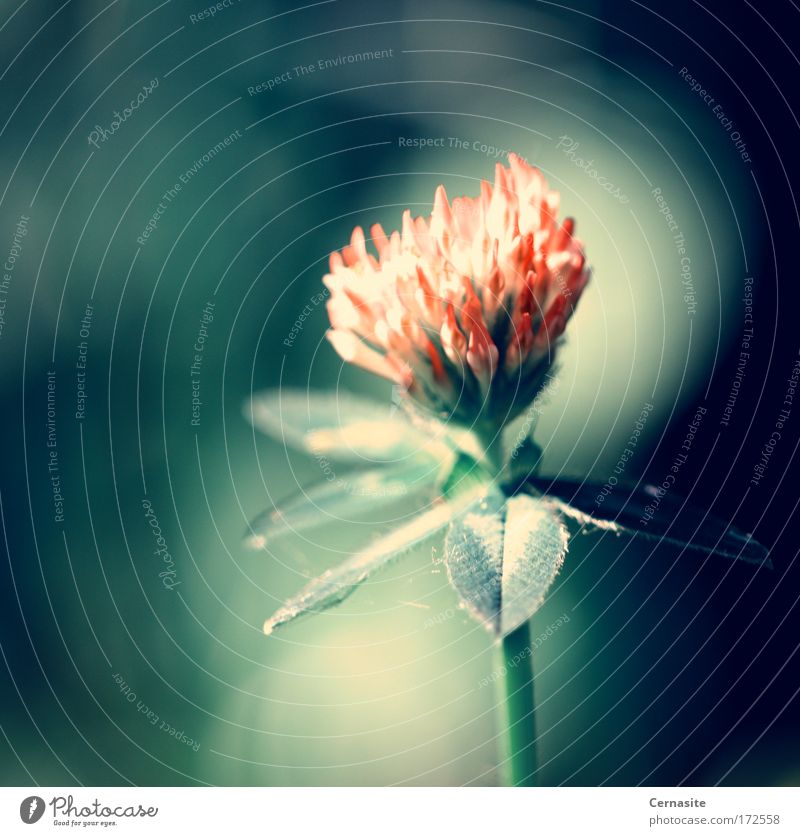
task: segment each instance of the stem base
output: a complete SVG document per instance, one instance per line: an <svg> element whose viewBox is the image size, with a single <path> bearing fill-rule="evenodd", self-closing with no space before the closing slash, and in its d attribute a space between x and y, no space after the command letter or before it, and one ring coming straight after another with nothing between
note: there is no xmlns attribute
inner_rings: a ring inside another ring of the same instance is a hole
<svg viewBox="0 0 800 836"><path fill-rule="evenodd" d="M529 622L525 623L502 639L501 650L501 661L505 674L499 681L505 728L507 784L513 786L535 786L537 766L534 690L532 656Z"/></svg>

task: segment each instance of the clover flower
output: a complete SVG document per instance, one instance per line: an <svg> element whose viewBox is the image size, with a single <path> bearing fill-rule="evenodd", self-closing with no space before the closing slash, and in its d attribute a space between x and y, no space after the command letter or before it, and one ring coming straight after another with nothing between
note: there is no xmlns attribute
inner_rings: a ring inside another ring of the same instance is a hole
<svg viewBox="0 0 800 836"><path fill-rule="evenodd" d="M497 163L494 186L482 180L479 198L459 197L449 203L443 185L437 188L430 218L413 217L407 209L402 216L402 231L387 235L378 223L370 229L377 256L370 252L361 226L354 229L349 246L330 256L330 273L323 278L332 295L327 306L332 327L327 337L342 358L401 385L402 391L433 413L469 426L486 422L501 426L530 404L554 359L558 342L590 276L581 242L574 235L574 219L558 220L559 193L550 189L542 173L511 153L508 168Z"/></svg>
<svg viewBox="0 0 800 836"><path fill-rule="evenodd" d="M558 221L559 194L550 190L540 172L512 154L509 168L497 165L494 187L482 181L480 198L456 198L450 206L440 185L430 219L403 214L402 232L387 236L378 224L371 231L378 257L370 253L362 230L356 227L349 246L331 256L330 271L324 280L329 289L330 342L342 358L396 383L405 409L394 409L347 394L280 389L255 395L244 407L247 419L282 443L350 468L342 478L326 479L252 521L246 538L251 545L270 551L286 536L366 515L400 500L416 502L416 512L407 522L375 539L310 582L264 623L267 634L303 615L339 605L376 571L423 542L439 537L448 578L465 611L485 627L501 647L501 694L508 713L508 759L511 784L531 784L537 771L529 620L542 605L565 559L572 529L633 536L654 543L771 566L767 551L751 538L673 494L659 496L658 512L643 530L639 521L658 489L619 484L598 510L595 499L602 487L587 482L549 479L538 474L541 452L526 429L522 443L510 422L531 404L552 366L558 342L590 275L582 245L574 236L573 219Z"/></svg>

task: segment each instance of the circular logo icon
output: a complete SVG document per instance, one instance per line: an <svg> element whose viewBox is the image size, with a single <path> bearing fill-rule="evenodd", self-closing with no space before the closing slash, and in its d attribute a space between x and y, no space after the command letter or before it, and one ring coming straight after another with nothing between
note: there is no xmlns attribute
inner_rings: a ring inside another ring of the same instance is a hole
<svg viewBox="0 0 800 836"><path fill-rule="evenodd" d="M45 801L40 797L35 795L25 798L20 805L20 816L23 822L30 824L38 822L44 813L45 807Z"/></svg>

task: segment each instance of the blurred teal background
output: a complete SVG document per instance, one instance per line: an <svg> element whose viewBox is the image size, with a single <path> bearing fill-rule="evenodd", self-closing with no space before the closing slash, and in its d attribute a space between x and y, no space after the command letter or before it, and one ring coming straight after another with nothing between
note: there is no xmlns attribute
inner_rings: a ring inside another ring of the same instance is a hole
<svg viewBox="0 0 800 836"><path fill-rule="evenodd" d="M3 784L499 784L494 693L480 682L495 669L491 641L457 607L436 552L426 546L376 578L340 608L265 639L260 625L287 595L386 525L387 518L286 542L269 554L246 551L241 541L247 522L278 499L320 478L319 464L254 433L241 414L250 392L278 386L351 389L389 402L389 387L341 364L323 339L327 319L320 304L287 348L291 325L318 291L330 251L345 244L354 224L398 227L404 207L427 214L440 181L451 196L475 194L498 160L482 146L516 151L545 172L584 241L595 275L568 333L559 379L536 431L548 473L608 478L645 403L655 405L627 476L662 475L685 433L682 420L706 397L714 417L677 490L687 494L701 478L731 491L720 502L746 529L760 519L754 504L739 502L763 431L754 432L744 397L730 436L715 448L718 417L736 367L728 358L741 327L744 278L756 273L764 324L747 379L763 381L780 355L769 353L766 225L757 167L747 166L712 112L678 73L689 64L763 150L761 176L770 178L767 142L746 99L705 49L715 49L730 73L737 54L719 38L703 47L645 10L611 4L407 2L385 7L338 1L299 6L239 1L195 22L201 3L28 4L3 12L0 252L9 249L20 215L30 218L7 298L0 370L5 416L2 512L9 560L3 570ZM765 723L793 694L782 652L760 658L752 635L766 637L791 599L762 611L777 582L747 568L588 535L574 540L563 575L532 626L536 636L567 613L570 619L543 642L536 661L541 780L549 784L794 783L799 779L790 711L777 726ZM688 243L693 298L681 282L680 259L653 190L661 191ZM149 500L174 563L173 589L166 589L142 500ZM128 119L95 148L87 138L157 78L158 84ZM294 67L380 49L392 56L296 75ZM65 520L57 521L48 455L56 449ZM48 372L55 372L55 448L48 448ZM81 343L86 342L85 417L76 419ZM202 332L198 411L192 412L192 367ZM445 148L401 148L404 137L446 138ZM769 682L776 704L741 716ZM686 28L697 35L708 23L680 2ZM612 196L575 161L586 161L627 200ZM252 95L247 88L282 76L279 85ZM94 309L87 334L80 332L88 304Z"/></svg>

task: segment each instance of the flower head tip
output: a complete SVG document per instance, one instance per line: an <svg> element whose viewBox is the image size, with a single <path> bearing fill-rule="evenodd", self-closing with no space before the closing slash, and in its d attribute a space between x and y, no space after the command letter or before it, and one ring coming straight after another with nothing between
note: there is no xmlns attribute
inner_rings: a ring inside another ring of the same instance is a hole
<svg viewBox="0 0 800 836"><path fill-rule="evenodd" d="M517 415L533 400L555 358L556 346L590 276L581 242L574 235L574 219L558 220L559 193L550 189L540 171L511 153L508 168L497 164L494 186L483 180L478 198L460 197L449 203L443 186L437 187L431 216L413 218L409 210L404 211L401 230L387 235L378 223L370 229L377 256L369 251L363 230L356 226L349 246L330 256L330 272L323 278L331 294L327 307L332 327L327 337L342 358L397 383L405 396L444 419L469 425L488 422L499 427Z"/></svg>

